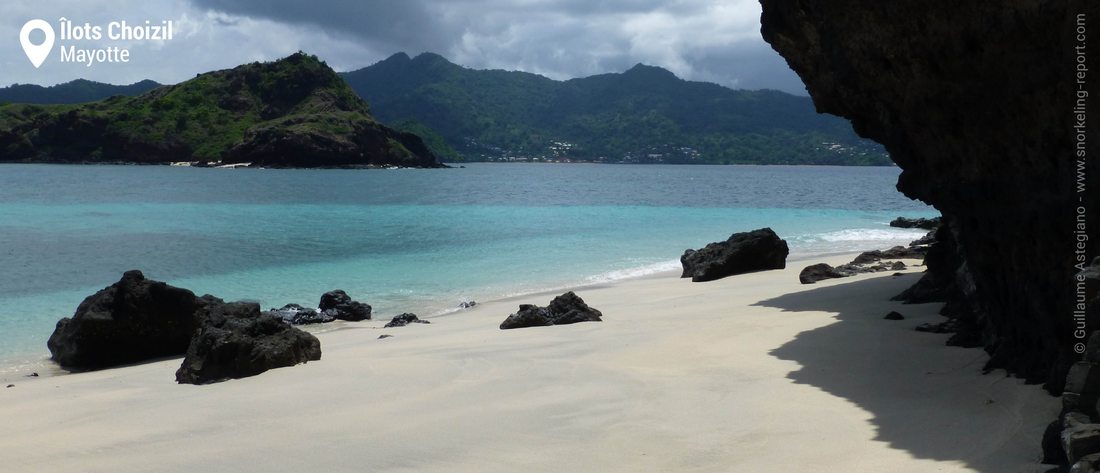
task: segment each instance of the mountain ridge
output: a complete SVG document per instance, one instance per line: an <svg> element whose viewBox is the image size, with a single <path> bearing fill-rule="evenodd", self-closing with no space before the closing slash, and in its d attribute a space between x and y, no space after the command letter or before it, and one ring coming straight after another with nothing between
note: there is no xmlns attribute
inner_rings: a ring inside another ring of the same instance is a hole
<svg viewBox="0 0 1100 473"><path fill-rule="evenodd" d="M639 63L622 72L559 80L527 72L468 68L429 51L413 57L401 51L364 68L338 73L358 95L370 103L373 115L388 126L423 136L434 154L450 161L569 160L634 163L892 165L880 145L857 137L845 120L817 113L810 99L771 89L739 90L708 82L683 80L664 68Z"/></svg>
<svg viewBox="0 0 1100 473"><path fill-rule="evenodd" d="M76 79L71 81L50 86L43 86L31 84L13 84L7 87L0 88L0 103L64 104L91 102L105 99L115 95L130 96L137 95L164 85L148 79L126 85L117 85L104 83L83 79Z"/></svg>
<svg viewBox="0 0 1100 473"><path fill-rule="evenodd" d="M891 164L880 145L857 137L845 120L817 113L810 99L774 90L736 90L712 83L683 80L664 68L639 64L621 73L609 73L560 81L527 72L474 69L455 64L432 52L412 57L405 53L397 53L370 66L340 74L374 108L379 119L387 123L413 119L437 131L448 143L475 160L499 160L508 155L527 156L549 160L564 158L614 162L650 162L778 164Z"/></svg>
<svg viewBox="0 0 1100 473"><path fill-rule="evenodd" d="M418 136L384 127L371 114L368 105L326 64L315 57L300 52L274 62L245 64L234 68L205 73L179 84L159 87L132 97L115 96L101 101L75 105L0 105L0 162L120 162L153 164L184 161L206 163L250 164L272 167L314 167L387 166L434 167L442 166Z"/></svg>

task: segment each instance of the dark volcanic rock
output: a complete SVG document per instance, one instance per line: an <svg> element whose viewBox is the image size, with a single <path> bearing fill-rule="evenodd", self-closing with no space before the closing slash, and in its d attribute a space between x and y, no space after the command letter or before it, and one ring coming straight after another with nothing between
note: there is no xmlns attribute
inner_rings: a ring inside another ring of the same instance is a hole
<svg viewBox="0 0 1100 473"><path fill-rule="evenodd" d="M884 9L882 3L863 0L762 0L762 34L803 80L819 111L850 118L857 134L881 142L902 171L897 188L908 196L931 204L944 215L944 227L954 237L960 265L955 277L957 288L970 307L970 323L978 329L991 356L986 368L1003 368L1032 382L1045 382L1048 391L1059 393L1067 369L1074 359L1070 316L1073 290L1076 208L1087 222L1100 222L1100 192L1075 193L1074 108L1077 102L1074 47L1077 24L1083 17L1100 17L1100 2L1059 0L1040 2L964 2L897 0ZM1100 140L1090 139L1081 146L1087 156L1100 156ZM1087 175L1100 175L1100 159L1080 162ZM1096 91L1096 74L1091 74L1083 89Z"/></svg>
<svg viewBox="0 0 1100 473"><path fill-rule="evenodd" d="M1091 455L1100 454L1100 424L1091 423L1091 417L1070 413L1066 415L1063 422L1063 430L1061 434L1061 443L1069 464L1073 464L1085 457Z"/></svg>
<svg viewBox="0 0 1100 473"><path fill-rule="evenodd" d="M335 290L324 293L319 301L319 310L327 310L335 308L339 305L345 305L351 302L352 300L346 292L342 290Z"/></svg>
<svg viewBox="0 0 1100 473"><path fill-rule="evenodd" d="M599 322L603 316L599 311L588 306L581 297L574 294L572 291L553 298L550 302L550 313L554 326L563 326L563 324L582 322Z"/></svg>
<svg viewBox="0 0 1100 473"><path fill-rule="evenodd" d="M941 225L941 218L938 217L930 219L924 218L917 218L915 219L903 217L899 217L889 223L891 227L900 228L916 228L928 230L933 230L937 228Z"/></svg>
<svg viewBox="0 0 1100 473"><path fill-rule="evenodd" d="M918 304L934 302L946 302L954 298L962 298L963 294L958 286L958 279L965 279L969 276L965 271L954 236L946 225L936 231L935 243L927 250L924 261L927 271L916 284L892 299L911 304Z"/></svg>
<svg viewBox="0 0 1100 473"><path fill-rule="evenodd" d="M1085 472L1095 471L1100 454L1100 424L1096 424L1091 416L1065 407L1058 419L1047 426L1042 439L1043 457L1043 463L1062 465L1057 471Z"/></svg>
<svg viewBox="0 0 1100 473"><path fill-rule="evenodd" d="M574 292L570 291L553 299L548 307L554 325L560 325L594 321L601 321L602 313L590 307L578 296Z"/></svg>
<svg viewBox="0 0 1100 473"><path fill-rule="evenodd" d="M1061 419L1050 422L1044 432L1042 440L1042 446L1043 456L1042 463L1047 464L1055 464L1060 465L1068 463L1061 441L1062 423L1064 422Z"/></svg>
<svg viewBox="0 0 1100 473"><path fill-rule="evenodd" d="M317 309L307 308L297 304L288 304L281 308L274 309L264 312L264 314L271 315L279 318L285 322L294 325L305 325L327 323L334 321L335 319L331 314L319 311Z"/></svg>
<svg viewBox="0 0 1100 473"><path fill-rule="evenodd" d="M61 319L47 344L54 360L65 368L96 369L183 354L199 324L205 303L188 290L174 287L161 282L147 280L140 271L127 271L118 282L85 299L78 307L73 317Z"/></svg>
<svg viewBox="0 0 1100 473"><path fill-rule="evenodd" d="M549 306L545 308L527 304L520 305L518 312L509 316L500 326L502 330L506 329L569 324L592 321L596 322L603 321L601 312L588 306L579 296L571 291L553 299Z"/></svg>
<svg viewBox="0 0 1100 473"><path fill-rule="evenodd" d="M935 243L936 242L935 235L937 230L931 230L924 236L919 239L914 241L910 243L909 247L919 247L923 246L926 247Z"/></svg>
<svg viewBox="0 0 1100 473"><path fill-rule="evenodd" d="M319 343L315 337L292 327L275 315L260 313L259 306L253 303L229 303L210 295L196 297L191 291L146 279L140 271L127 271L120 281L85 299L78 308L73 318L62 319L47 343L55 360L65 368L96 369L170 356L187 354L177 374L177 382L195 384L255 375L272 368L291 365L320 358Z"/></svg>
<svg viewBox="0 0 1100 473"><path fill-rule="evenodd" d="M1076 463L1075 462L1069 471L1071 473L1096 473L1100 472L1100 454L1092 454L1081 457Z"/></svg>
<svg viewBox="0 0 1100 473"><path fill-rule="evenodd" d="M1066 411L1079 412L1093 418L1098 418L1100 415L1097 411L1097 401L1100 401L1100 365L1083 361L1073 364L1067 375L1063 395L1063 406Z"/></svg>
<svg viewBox="0 0 1100 473"><path fill-rule="evenodd" d="M929 248L924 261L927 271L918 282L892 299L910 304L916 303L947 302L939 313L949 318L946 322L926 325L935 326L936 333L953 333L946 345L973 348L984 346L988 343L988 334L983 330L984 316L973 308L971 299L967 298L964 289L972 290L973 282L959 255L957 244L947 225L943 225L936 231L935 242ZM993 368L987 365L987 371Z"/></svg>
<svg viewBox="0 0 1100 473"><path fill-rule="evenodd" d="M946 345L967 348L977 348L982 347L986 344L980 332L969 326L963 327L956 326L954 329L955 333L946 341Z"/></svg>
<svg viewBox="0 0 1100 473"><path fill-rule="evenodd" d="M257 375L271 369L296 365L321 359L320 342L312 335L288 325L277 317L260 313L259 305L251 303L212 304L200 330L195 336L176 375L177 382L184 384L202 384Z"/></svg>
<svg viewBox="0 0 1100 473"><path fill-rule="evenodd" d="M332 317L338 320L351 321L371 320L371 309L370 305L352 300L343 290L333 290L322 295L319 305L319 309L322 313Z"/></svg>
<svg viewBox="0 0 1100 473"><path fill-rule="evenodd" d="M895 311L893 311L889 313L883 318L886 320L898 321L899 320L904 320L905 318L903 315Z"/></svg>
<svg viewBox="0 0 1100 473"><path fill-rule="evenodd" d="M802 284L811 284L822 280L840 278L848 276L843 274L830 265L825 263L819 263L805 268L800 272L799 279Z"/></svg>
<svg viewBox="0 0 1100 473"><path fill-rule="evenodd" d="M851 263L839 266L836 269L843 274L850 276L855 274L883 272L890 271L902 271L908 268L903 262L897 261L891 262L878 262L871 264L861 264Z"/></svg>
<svg viewBox="0 0 1100 473"><path fill-rule="evenodd" d="M848 277L858 274L891 271L901 271L906 269L906 265L899 261L880 261L881 257L891 254L902 254L894 251L902 248L897 247L886 252L879 251L867 252L858 256L853 262L835 267L822 263L809 266L803 269L798 277L802 284L811 284L822 280Z"/></svg>
<svg viewBox="0 0 1100 473"><path fill-rule="evenodd" d="M921 332L943 334L950 333L954 333L955 329L951 320L946 322L936 323L925 323L918 325L915 329L916 331Z"/></svg>
<svg viewBox="0 0 1100 473"><path fill-rule="evenodd" d="M500 326L501 330L510 329L553 325L552 319L548 309L530 304L524 304L519 306L517 313L511 314Z"/></svg>
<svg viewBox="0 0 1100 473"><path fill-rule="evenodd" d="M885 260L910 259L924 259L927 252L927 248L919 246L912 246L908 247L896 246L886 250L875 250L862 253L853 260L852 264L858 264L860 265L873 263Z"/></svg>
<svg viewBox="0 0 1100 473"><path fill-rule="evenodd" d="M405 313L394 317L389 323L385 324L384 328L403 327L413 323L426 324L430 324L430 321L422 320L418 318L415 314L409 313Z"/></svg>
<svg viewBox="0 0 1100 473"><path fill-rule="evenodd" d="M728 276L758 271L784 268L789 251L786 241L782 240L769 227L750 232L733 234L726 241L712 243L699 250L687 249L681 258L683 269L682 278L691 277L693 282L702 282L720 279Z"/></svg>
<svg viewBox="0 0 1100 473"><path fill-rule="evenodd" d="M1086 344L1085 361L1092 363L1096 363L1100 364L1100 330L1094 330L1090 335Z"/></svg>

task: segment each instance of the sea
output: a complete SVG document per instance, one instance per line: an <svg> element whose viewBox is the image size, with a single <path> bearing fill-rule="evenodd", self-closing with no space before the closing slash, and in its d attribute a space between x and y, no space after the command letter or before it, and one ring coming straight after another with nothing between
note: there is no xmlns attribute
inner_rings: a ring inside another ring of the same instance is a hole
<svg viewBox="0 0 1100 473"><path fill-rule="evenodd" d="M682 251L728 238L731 233L769 227L789 242L793 264L823 255L892 247L921 237L924 231L891 228L887 223L897 216L930 217L939 213L894 189L900 171L893 167L717 166L474 163L448 169L308 170L263 169L216 169L158 166L0 165L0 377L10 377L46 364L46 342L59 318L71 316L82 299L117 281L125 270L141 269L147 277L228 300L254 300L266 308L292 303L315 307L322 293L338 288L373 306L376 319L410 311L428 317L463 315L456 309L461 301L483 301L556 289L601 284L677 270Z"/></svg>

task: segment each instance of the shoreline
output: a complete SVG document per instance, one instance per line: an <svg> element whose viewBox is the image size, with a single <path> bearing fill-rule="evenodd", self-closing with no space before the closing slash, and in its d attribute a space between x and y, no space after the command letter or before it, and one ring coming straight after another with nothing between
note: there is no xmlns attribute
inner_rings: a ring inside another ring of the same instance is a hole
<svg viewBox="0 0 1100 473"><path fill-rule="evenodd" d="M637 280L669 278L677 278L681 270L665 270L656 272L632 275L617 279L606 281L583 282L546 288L540 288L530 291L492 296L483 300L474 300L479 305L517 301L532 297L552 297L566 291L582 291L612 287L619 284ZM55 364L47 353L36 357L0 359L0 384L7 384L30 379L79 374L83 372L71 372ZM392 315L359 322L335 321L321 324L297 325L295 327L320 337L324 334L332 332L362 328L373 323L381 325L386 323ZM430 320L460 316L472 308L451 307L432 311L423 315L419 315L421 319ZM631 271L664 263L657 263L624 270ZM48 334L44 334L42 344L44 348ZM172 360L183 360L181 356L168 358ZM859 253L842 253L846 255L853 256ZM107 368L109 369L122 369L127 367ZM35 372L39 376L30 376ZM438 300L434 305L438 306Z"/></svg>
<svg viewBox="0 0 1100 473"><path fill-rule="evenodd" d="M522 300L529 297L554 296L567 291L582 291L610 287L631 281L655 278L678 278L681 271L678 260L666 261L586 276L569 283L554 283L554 285L510 292L485 295L483 300L474 299L478 304ZM44 347L50 333L42 333L41 342L43 350L34 356L11 356L0 359L0 384L4 385L34 377L30 373L37 373L39 377L65 376L73 373L55 364ZM441 301L435 300L422 306L411 308L412 312L427 320L444 317L458 316L468 310L456 306L442 307ZM846 258L845 262L861 253L848 251L819 254L795 254L788 258L788 263L797 265L827 258ZM295 326L316 335L332 331L354 328L356 323L335 321L323 324ZM677 268L650 272L649 268L667 266L676 263ZM606 275L618 273L626 276L602 280ZM387 322L390 316L383 316L373 321ZM88 288L88 295L93 294L99 288ZM277 306L286 302L272 302Z"/></svg>
<svg viewBox="0 0 1100 473"><path fill-rule="evenodd" d="M138 471L155 462L162 471L192 471L217 465L225 471L265 467L333 470L504 471L596 470L601 471L789 471L815 463L831 471L1039 471L1037 441L1058 400L1003 374L980 375L985 352L943 346L947 336L914 332L915 324L938 320L939 304L903 305L886 300L915 281L919 266L898 277L879 272L801 286L796 278L802 264L788 264L787 269L747 274L707 283L692 283L668 272L576 290L579 296L604 313L604 322L501 331L496 326L522 302L545 305L558 290L484 302L455 316L431 317L432 324L382 330L383 318L318 332L324 354L320 361L214 385L181 387L172 381L178 359L101 371L14 381L17 387L1 390L0 416L12 421L0 433L0 452L16 471ZM887 309L905 313L905 321L882 321ZM832 264L850 259L851 254L817 259ZM996 433L974 442L973 430ZM284 445L274 452L260 445ZM382 332L396 337L378 341Z"/></svg>
<svg viewBox="0 0 1100 473"><path fill-rule="evenodd" d="M477 295L467 290L478 304L519 300L527 297L553 295L572 290L580 291L612 286L633 280L667 277L677 278L681 272L679 260L670 260L585 276L567 282L555 281L544 287L525 288L518 286L504 292ZM64 376L72 373L54 364L45 348L45 344L50 334L45 332L41 334L40 352L0 357L0 384L5 385L27 379L32 372L42 377ZM453 305L444 306L440 299L433 299L418 306L410 307L406 310L418 314L423 320L461 315L466 310ZM802 266L829 259L843 259L850 260L862 252L856 251L838 251L825 253L794 253L788 258L787 263ZM325 324L296 326L315 334L346 329L345 322L336 321ZM288 301L268 301L266 306L279 307ZM85 296L93 294L103 287L85 289ZM397 312L375 319L385 322ZM71 312L57 313L57 318L72 316ZM652 269L664 266L675 269ZM612 274L626 275L619 277L607 276Z"/></svg>

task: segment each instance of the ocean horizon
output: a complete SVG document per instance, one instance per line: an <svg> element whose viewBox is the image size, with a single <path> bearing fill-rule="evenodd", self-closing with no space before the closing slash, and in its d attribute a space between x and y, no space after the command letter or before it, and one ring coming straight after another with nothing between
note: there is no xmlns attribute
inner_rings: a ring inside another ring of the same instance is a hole
<svg viewBox="0 0 1100 473"><path fill-rule="evenodd" d="M257 301L264 309L294 303L315 308L321 293L338 288L373 306L376 319L411 311L427 318L454 313L462 300L484 301L563 288L600 284L680 269L678 257L686 249L725 239L732 233L770 227L790 243L792 264L825 255L887 248L920 238L922 230L891 228L887 223L896 216L929 217L939 213L893 190L900 170L890 167L602 165L588 164L472 164L450 169L345 170L210 169L151 166L4 165L0 174L0 238L6 245L0 287L0 375L21 372L48 359L45 343L58 319L72 315L81 300L115 281L128 269L141 269L149 278L230 300Z"/></svg>

